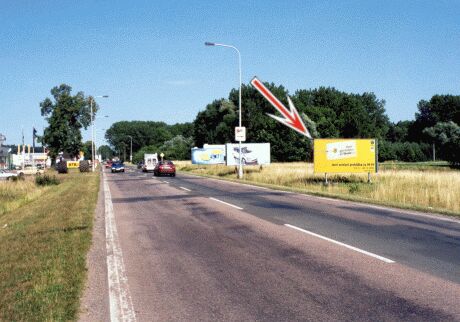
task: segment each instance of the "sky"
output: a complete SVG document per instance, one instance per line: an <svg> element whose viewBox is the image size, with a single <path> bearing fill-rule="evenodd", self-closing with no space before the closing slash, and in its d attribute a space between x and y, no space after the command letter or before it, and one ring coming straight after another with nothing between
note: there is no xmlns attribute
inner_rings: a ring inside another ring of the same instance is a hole
<svg viewBox="0 0 460 322"><path fill-rule="evenodd" d="M247 84L255 76L262 80L282 85L292 94L299 89L312 89L327 85L349 93L374 92L378 98L386 100L386 111L392 122L414 119L420 99L428 100L435 94L460 95L460 1L342 1L250 1L209 0L193 1L44 1L0 0L0 132L7 137L5 144L21 143L21 128L25 130L26 144L31 143L33 125L40 133L47 124L40 114L39 102L50 96L50 89L63 83L72 86L74 94L81 90L87 95L110 95L97 101L101 108L95 122L97 144L103 144L104 132L112 123L123 120L153 120L169 123L192 122L198 112L215 99L227 98L231 89L238 87L238 62L236 52L228 48L203 46L208 41L234 45L241 51L243 80ZM84 140L90 139L90 131L83 131Z"/></svg>

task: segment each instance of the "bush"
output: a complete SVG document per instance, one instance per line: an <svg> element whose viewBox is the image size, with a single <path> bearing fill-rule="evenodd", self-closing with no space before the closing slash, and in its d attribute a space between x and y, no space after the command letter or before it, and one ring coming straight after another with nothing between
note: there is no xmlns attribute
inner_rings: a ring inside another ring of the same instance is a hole
<svg viewBox="0 0 460 322"><path fill-rule="evenodd" d="M66 161L62 161L58 163L57 162L56 168L58 172L58 173L63 174L69 173L68 172L67 162Z"/></svg>
<svg viewBox="0 0 460 322"><path fill-rule="evenodd" d="M79 166L79 171L82 172L89 172L91 168L88 160L82 160L84 161L80 161Z"/></svg>
<svg viewBox="0 0 460 322"><path fill-rule="evenodd" d="M431 149L430 145L425 143L407 142L390 142L381 140L378 146L379 154L378 158L380 162L384 161L395 160L407 162L422 162L427 161L431 159Z"/></svg>
<svg viewBox="0 0 460 322"><path fill-rule="evenodd" d="M13 176L8 179L12 181L15 182L19 181L23 181L25 180L25 176L22 174L21 174L17 176Z"/></svg>
<svg viewBox="0 0 460 322"><path fill-rule="evenodd" d="M44 186L57 185L61 182L54 176L50 176L45 174L46 175L39 175L35 177L35 182L37 186Z"/></svg>

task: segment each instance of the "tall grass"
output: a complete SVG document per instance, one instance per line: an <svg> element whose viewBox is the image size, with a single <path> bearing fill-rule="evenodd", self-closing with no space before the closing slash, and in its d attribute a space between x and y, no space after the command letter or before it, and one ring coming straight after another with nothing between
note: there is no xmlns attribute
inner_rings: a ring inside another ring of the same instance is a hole
<svg viewBox="0 0 460 322"><path fill-rule="evenodd" d="M20 207L36 199L40 196L46 191L46 187L37 187L33 177L29 176L23 180L11 181L0 181L0 216L5 213L11 211Z"/></svg>
<svg viewBox="0 0 460 322"><path fill-rule="evenodd" d="M383 166L378 174L371 175L371 183L367 183L367 174L335 174L328 177L329 185L324 185L324 174L314 174L312 164L298 162L296 163L274 163L261 167L251 166L245 167L245 181L297 190L305 192L353 200L364 201L406 208L460 214L460 171L423 165L420 164L412 170L407 164L403 167L391 166ZM176 162L178 170L189 171L198 174L217 176L225 178L236 178L235 168L222 165L205 166L193 165L188 162Z"/></svg>

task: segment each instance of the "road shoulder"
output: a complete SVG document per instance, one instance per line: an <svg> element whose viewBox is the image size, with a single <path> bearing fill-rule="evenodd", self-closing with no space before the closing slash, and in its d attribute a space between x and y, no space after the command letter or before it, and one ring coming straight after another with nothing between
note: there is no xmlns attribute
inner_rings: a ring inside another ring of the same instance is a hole
<svg viewBox="0 0 460 322"><path fill-rule="evenodd" d="M108 289L107 266L106 260L107 256L105 241L105 214L103 180L101 176L99 193L95 216L93 224L92 239L92 244L86 260L88 273L84 292L81 299L79 321L110 321Z"/></svg>

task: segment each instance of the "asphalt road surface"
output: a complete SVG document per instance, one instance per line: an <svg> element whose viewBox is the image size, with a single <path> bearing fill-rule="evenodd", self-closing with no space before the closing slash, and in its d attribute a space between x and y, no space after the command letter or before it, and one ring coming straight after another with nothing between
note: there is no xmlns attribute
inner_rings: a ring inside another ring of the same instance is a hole
<svg viewBox="0 0 460 322"><path fill-rule="evenodd" d="M94 233L94 244L89 256L89 283L83 300L81 320L194 321L460 321L460 222L449 218L277 191L178 173L176 177L156 177L133 170L117 174L105 173Z"/></svg>

